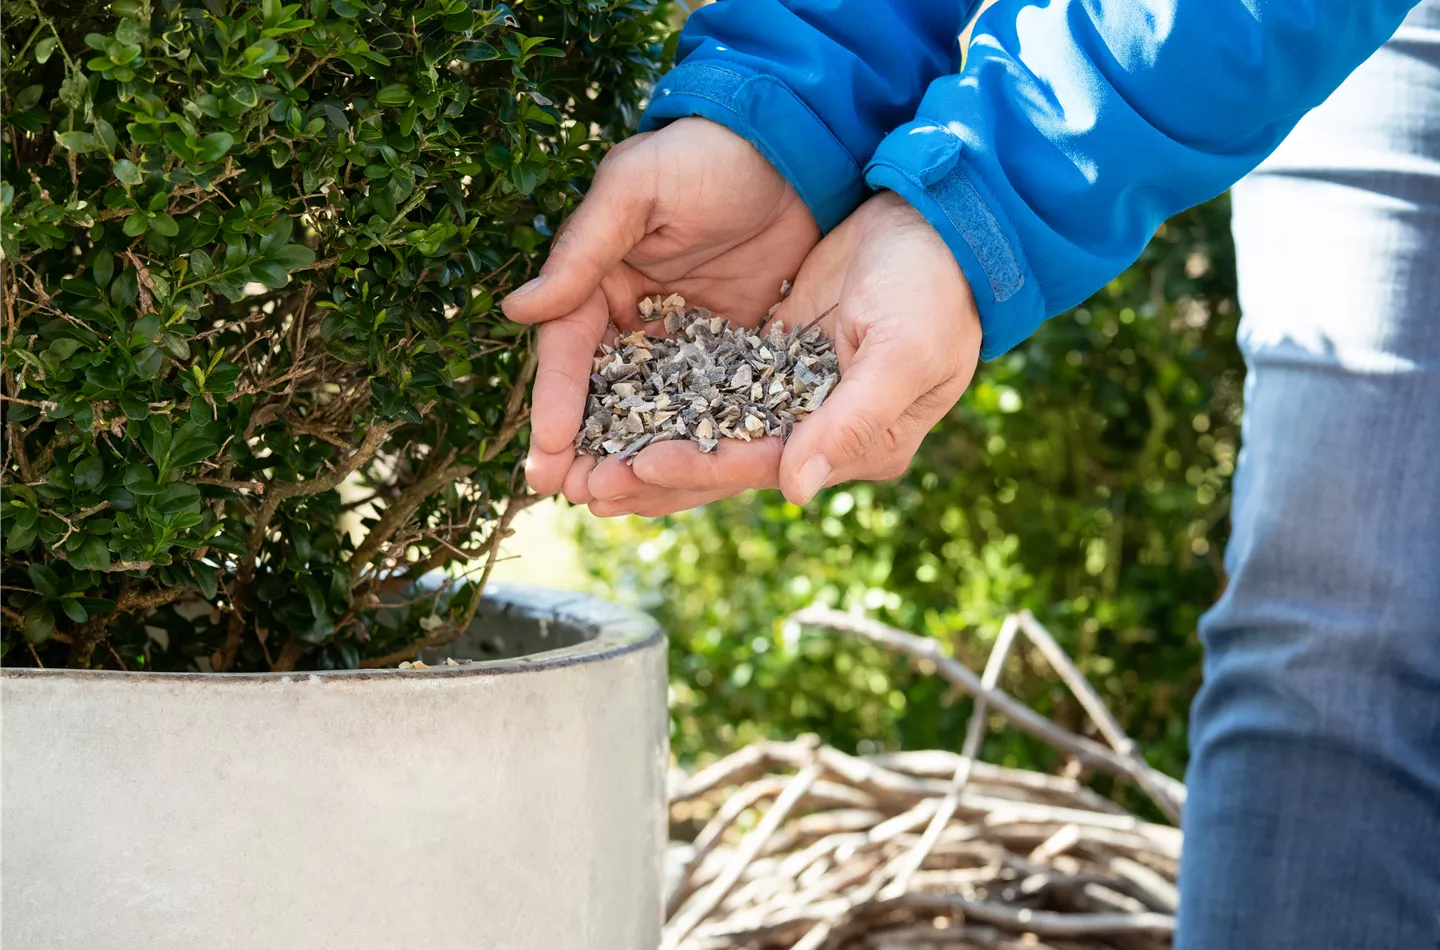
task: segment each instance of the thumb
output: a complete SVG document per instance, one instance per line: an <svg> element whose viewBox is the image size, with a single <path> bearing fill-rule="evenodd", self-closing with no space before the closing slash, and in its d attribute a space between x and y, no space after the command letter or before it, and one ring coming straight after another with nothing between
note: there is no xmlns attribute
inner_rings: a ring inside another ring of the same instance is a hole
<svg viewBox="0 0 1440 950"><path fill-rule="evenodd" d="M610 273L646 234L649 218L656 201L656 174L653 162L644 161L628 143L617 148L602 162L588 194L557 233L540 275L506 296L500 305L508 319L523 323L536 323L556 319L579 308L597 290L603 277Z"/></svg>
<svg viewBox="0 0 1440 950"><path fill-rule="evenodd" d="M788 501L804 506L826 485L839 480L865 456L875 451L892 451L892 431L902 416L927 388L918 369L923 359L889 342L862 343L838 384L824 404L796 427L781 456L779 484Z"/></svg>

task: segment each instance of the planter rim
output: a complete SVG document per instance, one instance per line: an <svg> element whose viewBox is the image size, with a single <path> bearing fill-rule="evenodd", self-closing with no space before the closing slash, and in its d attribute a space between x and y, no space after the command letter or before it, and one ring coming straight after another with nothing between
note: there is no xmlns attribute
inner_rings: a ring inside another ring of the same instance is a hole
<svg viewBox="0 0 1440 950"><path fill-rule="evenodd" d="M591 595L537 586L491 583L482 600L512 614L595 631L594 636L582 643L512 658L468 662L456 667L432 666L417 670L402 670L397 668L234 673L98 670L55 668L0 667L0 678L12 681L38 679L107 679L155 683L175 681L235 685L311 681L318 678L351 681L374 679L424 679L484 677L548 670L605 661L655 645L665 639L662 627L649 615Z"/></svg>

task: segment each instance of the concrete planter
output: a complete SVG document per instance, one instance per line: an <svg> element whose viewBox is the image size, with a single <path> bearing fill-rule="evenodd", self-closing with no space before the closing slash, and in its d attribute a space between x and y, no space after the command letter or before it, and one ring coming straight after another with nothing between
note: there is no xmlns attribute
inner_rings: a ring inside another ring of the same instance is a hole
<svg viewBox="0 0 1440 950"><path fill-rule="evenodd" d="M489 596L469 637L446 649L448 655L487 662L432 670L228 675L5 670L0 678L3 707L3 829L0 940L6 950L449 950L647 950L658 945L667 757L665 653L662 633L651 619L590 598L529 588L507 588Z"/></svg>

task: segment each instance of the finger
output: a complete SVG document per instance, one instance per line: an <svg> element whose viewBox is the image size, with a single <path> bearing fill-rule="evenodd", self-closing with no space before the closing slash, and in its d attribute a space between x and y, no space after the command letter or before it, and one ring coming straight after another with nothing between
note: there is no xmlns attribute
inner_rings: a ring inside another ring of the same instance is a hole
<svg viewBox="0 0 1440 950"><path fill-rule="evenodd" d="M789 501L802 505L871 451L891 455L898 449L890 429L921 395L934 386L924 348L885 338L873 331L862 342L833 392L822 406L796 427L782 455L779 473L779 485Z"/></svg>
<svg viewBox="0 0 1440 950"><path fill-rule="evenodd" d="M692 491L737 491L778 487L779 469L784 446L779 438L768 437L749 442L724 438L714 453L702 453L696 443L688 441L665 442L648 446L636 455L632 466L633 476L642 483L665 488Z"/></svg>
<svg viewBox="0 0 1440 950"><path fill-rule="evenodd" d="M633 514L645 517L658 517L695 508L732 496L739 493L721 490L709 492L696 492L664 490L646 497L625 497L608 500L597 499L588 507L592 515L607 518Z"/></svg>
<svg viewBox="0 0 1440 950"><path fill-rule="evenodd" d="M917 399L888 430L887 446L894 446L885 452L869 452L849 467L835 471L827 483L831 485L854 480L878 481L898 478L905 473L926 436L953 408L965 389L964 380L954 377Z"/></svg>
<svg viewBox="0 0 1440 950"><path fill-rule="evenodd" d="M572 504L583 505L595 500L588 487L590 474L597 460L593 456L577 455L574 459L564 479L562 490L565 498Z"/></svg>
<svg viewBox="0 0 1440 950"><path fill-rule="evenodd" d="M605 304L597 292L575 310L565 316L541 325L538 330L537 350L538 362L532 397L531 441L532 455L553 455L569 452L582 422L594 352L606 329ZM569 465L568 459L558 475L562 480ZM549 491L558 490L561 484L557 481Z"/></svg>
<svg viewBox="0 0 1440 950"><path fill-rule="evenodd" d="M589 475L588 489L593 499L602 500L610 500L652 493L656 488L638 478L627 463L612 456L599 461Z"/></svg>
<svg viewBox="0 0 1440 950"><path fill-rule="evenodd" d="M640 298L663 292L665 288L651 280L623 261L601 280L600 289L605 299L610 320L624 335L640 328L651 334L659 334L662 329L659 323L648 323L642 318L637 305Z"/></svg>
<svg viewBox="0 0 1440 950"><path fill-rule="evenodd" d="M547 496L556 494L561 488L570 464L572 453L542 453L532 445L525 462L525 480L531 490L538 494Z"/></svg>
<svg viewBox="0 0 1440 950"><path fill-rule="evenodd" d="M516 322L531 323L552 320L577 308L593 294L602 280L646 234L649 218L656 201L656 176L654 163L639 157L649 152L640 144L644 137L638 137L612 151L600 165L590 190L573 216L566 221L555 237L539 276L507 295L501 303L505 315Z"/></svg>

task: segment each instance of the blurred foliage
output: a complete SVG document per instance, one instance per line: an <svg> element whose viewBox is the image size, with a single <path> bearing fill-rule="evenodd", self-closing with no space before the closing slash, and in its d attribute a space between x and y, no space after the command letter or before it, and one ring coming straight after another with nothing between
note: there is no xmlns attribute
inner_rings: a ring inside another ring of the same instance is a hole
<svg viewBox="0 0 1440 950"><path fill-rule="evenodd" d="M581 540L600 589L653 612L671 633L672 749L686 763L741 746L756 738L814 732L843 749L960 747L968 709L942 683L869 645L813 631L787 643L781 625L786 614L814 601L866 612L895 626L946 640L966 663L979 670L1004 614L1030 607L1074 657L1155 765L1177 776L1184 769L1187 706L1201 679L1196 621L1221 591L1229 482L1237 456L1242 367L1234 342L1237 319L1227 202L1222 198L1169 221L1134 266L1080 307L1047 323L1029 342L981 369L970 391L925 443L906 475L893 482L836 486L802 511L774 492L750 495L658 521L588 522ZM1081 712L1037 654L1018 649L1002 682L1005 687L1071 727L1085 727ZM986 752L995 761L1044 768L1054 765L1048 750L1012 732L991 736Z"/></svg>
<svg viewBox="0 0 1440 950"><path fill-rule="evenodd" d="M479 584L447 604L411 603L408 621L376 609L428 569L492 554L520 485L530 335L501 317L494 301L536 270L554 226L581 193L606 147L629 131L664 54L664 15L651 0L429 0L401 3L378 0L13 0L4 5L0 255L3 261L3 654L6 664L241 670L384 665L464 629ZM343 501L337 489L348 478L360 500Z"/></svg>

